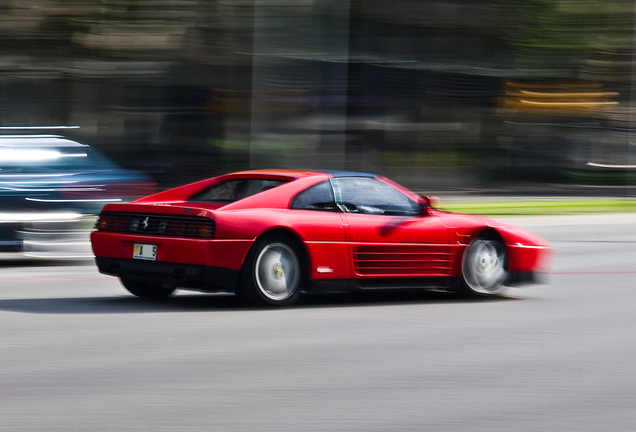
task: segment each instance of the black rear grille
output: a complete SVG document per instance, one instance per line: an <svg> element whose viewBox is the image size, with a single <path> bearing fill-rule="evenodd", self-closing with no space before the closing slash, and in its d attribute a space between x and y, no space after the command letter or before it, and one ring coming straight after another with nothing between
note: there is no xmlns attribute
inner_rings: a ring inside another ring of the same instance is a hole
<svg viewBox="0 0 636 432"><path fill-rule="evenodd" d="M156 214L130 213L118 212L102 212L96 224L96 228L100 231L127 233L132 233L146 235L198 238L214 238L215 224L214 220L208 218L193 216L180 216Z"/></svg>

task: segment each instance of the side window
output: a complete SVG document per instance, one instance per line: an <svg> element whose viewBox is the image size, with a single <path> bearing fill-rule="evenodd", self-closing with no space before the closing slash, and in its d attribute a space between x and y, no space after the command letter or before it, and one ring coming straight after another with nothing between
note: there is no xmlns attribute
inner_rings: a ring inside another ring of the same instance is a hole
<svg viewBox="0 0 636 432"><path fill-rule="evenodd" d="M245 179L233 179L215 185L196 194L188 199L189 201L212 202L233 202L273 188L285 183L286 181L261 179L255 179L247 178Z"/></svg>
<svg viewBox="0 0 636 432"><path fill-rule="evenodd" d="M333 191L329 179L313 186L298 194L293 200L291 205L291 209L319 210L328 211L340 211L335 203Z"/></svg>
<svg viewBox="0 0 636 432"><path fill-rule="evenodd" d="M362 177L343 177L333 179L336 202L345 211L351 213L373 214L380 215L397 215L412 216L421 214L421 210L419 205L401 192L386 184L374 178Z"/></svg>

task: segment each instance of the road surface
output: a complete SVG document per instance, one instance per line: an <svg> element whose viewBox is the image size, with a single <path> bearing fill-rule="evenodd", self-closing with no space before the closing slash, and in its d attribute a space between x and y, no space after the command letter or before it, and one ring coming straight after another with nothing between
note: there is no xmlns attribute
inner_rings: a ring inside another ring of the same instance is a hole
<svg viewBox="0 0 636 432"><path fill-rule="evenodd" d="M578 431L636 431L636 215L517 218L512 220L550 239L557 252L549 284L511 290L505 298L469 301L450 294L424 292L304 297L298 306L286 309L254 310L241 307L233 296L180 293L169 301L147 302L128 295L115 279L98 274L91 262L6 262L0 265L0 431L190 431Z"/></svg>

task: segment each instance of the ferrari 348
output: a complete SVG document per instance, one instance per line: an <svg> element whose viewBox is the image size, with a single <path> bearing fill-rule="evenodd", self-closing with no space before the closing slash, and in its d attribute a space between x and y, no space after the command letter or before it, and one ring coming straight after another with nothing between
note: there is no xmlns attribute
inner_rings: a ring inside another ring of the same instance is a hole
<svg viewBox="0 0 636 432"><path fill-rule="evenodd" d="M129 292L143 298L169 297L177 288L211 292L233 292L242 300L254 305L277 306L293 304L303 292L332 292L372 289L442 289L477 296L500 295L509 286L533 281L536 275L546 271L552 249L544 239L525 230L490 218L439 211L434 197L421 197L386 178L372 174L328 171L258 170L228 174L168 190L125 204L108 204L102 210L90 239L100 273L118 277Z"/></svg>

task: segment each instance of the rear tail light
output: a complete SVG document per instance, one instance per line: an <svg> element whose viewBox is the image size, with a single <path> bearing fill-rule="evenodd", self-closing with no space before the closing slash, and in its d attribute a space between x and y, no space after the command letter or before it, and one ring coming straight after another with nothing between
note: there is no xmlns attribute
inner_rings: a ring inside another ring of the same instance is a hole
<svg viewBox="0 0 636 432"><path fill-rule="evenodd" d="M215 234L215 221L209 218L193 216L179 216L155 214L150 215L146 214L119 212L102 212L99 217L94 227L100 231L127 233L131 233L143 235L153 235L175 237L200 238L204 239L209 238L213 238Z"/></svg>
<svg viewBox="0 0 636 432"><path fill-rule="evenodd" d="M211 225L207 224L203 224L197 228L197 237L204 238L210 238L214 236L214 227Z"/></svg>
<svg viewBox="0 0 636 432"><path fill-rule="evenodd" d="M95 225L95 229L102 231L108 231L112 221L112 216L101 214L98 218Z"/></svg>

